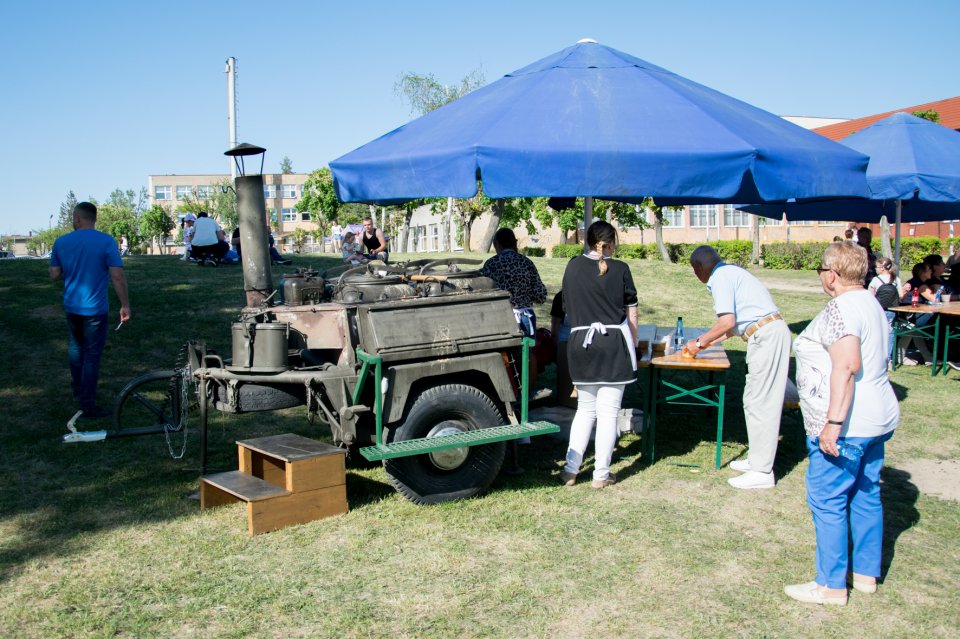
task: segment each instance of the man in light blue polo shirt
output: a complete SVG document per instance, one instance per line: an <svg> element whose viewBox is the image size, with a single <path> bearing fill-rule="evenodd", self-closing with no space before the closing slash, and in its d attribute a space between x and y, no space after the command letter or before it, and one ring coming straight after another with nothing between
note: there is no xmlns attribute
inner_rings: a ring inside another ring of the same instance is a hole
<svg viewBox="0 0 960 639"><path fill-rule="evenodd" d="M107 290L108 281L112 281L121 305L119 317L121 323L128 321L131 315L128 297L128 289L116 241L110 236L94 229L98 210L90 202L81 202L74 207L73 216L74 231L57 239L52 249L49 273L52 280L64 279L63 302L68 324L68 356L71 370L73 395L79 401L83 419L97 419L109 416L111 412L96 405L96 393L100 362L107 334L109 308Z"/></svg>
<svg viewBox="0 0 960 639"><path fill-rule="evenodd" d="M714 325L694 343L688 342L684 348L693 355L715 343L739 334L747 343L747 373L743 397L743 404L749 444L749 459L732 461L729 468L744 473L727 481L734 487L745 489L772 488L775 484L773 466L779 434L780 420L787 380L791 346L791 334L768 290L751 274L743 268L723 262L713 247L702 245L691 254L691 264L698 279L706 285L714 300L714 309L718 318Z"/></svg>

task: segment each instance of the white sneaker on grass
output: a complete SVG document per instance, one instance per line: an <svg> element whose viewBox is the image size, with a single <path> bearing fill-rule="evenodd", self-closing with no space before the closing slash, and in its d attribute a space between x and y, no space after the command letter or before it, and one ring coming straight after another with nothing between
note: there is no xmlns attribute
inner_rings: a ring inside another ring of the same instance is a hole
<svg viewBox="0 0 960 639"><path fill-rule="evenodd" d="M775 487L775 479L773 473L763 473L750 470L739 476L729 479L728 482L731 486L741 489L766 489Z"/></svg>
<svg viewBox="0 0 960 639"><path fill-rule="evenodd" d="M729 468L737 472L744 473L750 471L751 469L748 459L736 459L738 460L730 461Z"/></svg>

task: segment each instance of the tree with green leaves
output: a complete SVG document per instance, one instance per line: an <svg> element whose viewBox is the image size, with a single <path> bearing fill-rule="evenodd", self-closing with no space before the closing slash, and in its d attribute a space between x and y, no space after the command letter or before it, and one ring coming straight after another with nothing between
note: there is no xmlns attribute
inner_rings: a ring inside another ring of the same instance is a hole
<svg viewBox="0 0 960 639"><path fill-rule="evenodd" d="M140 224L140 231L143 237L159 246L159 253L163 255L166 239L177 226L169 210L159 204L154 204L141 215Z"/></svg>
<svg viewBox="0 0 960 639"><path fill-rule="evenodd" d="M394 93L406 100L410 106L410 114L415 115L423 115L462 97L485 84L485 76L481 67L466 75L457 85L445 85L439 82L433 74L419 74L411 72L403 74L394 86Z"/></svg>
<svg viewBox="0 0 960 639"><path fill-rule="evenodd" d="M104 203L98 205L98 212L96 225L97 229L112 236L119 242L122 237L126 237L130 246L134 247L140 245L143 239L140 233L140 216L145 209L149 199L146 188L142 187L138 192L133 189L115 189Z"/></svg>
<svg viewBox="0 0 960 639"><path fill-rule="evenodd" d="M333 183L332 173L327 166L312 172L303 185L303 196L294 208L299 212L308 212L313 220L322 220L331 221L336 218L341 205L336 195Z"/></svg>
<svg viewBox="0 0 960 639"><path fill-rule="evenodd" d="M233 229L239 225L239 218L237 210L237 198L233 183L229 178L224 177L217 180L213 183L213 189L208 201L208 213L217 220L223 229Z"/></svg>
<svg viewBox="0 0 960 639"><path fill-rule="evenodd" d="M462 248L466 251L471 251L471 232L473 223L486 212L492 209L496 209L493 214L495 219L490 222L494 232L498 227L502 209L502 201L493 201L483 193L482 185L478 182L478 190L476 195L470 198L454 200L453 217L459 224ZM430 202L433 214L437 214L445 204L445 200L436 199ZM405 226L409 228L409 218L405 222ZM413 210L416 206L410 206L410 216Z"/></svg>
<svg viewBox="0 0 960 639"><path fill-rule="evenodd" d="M65 200L60 204L57 226L58 228L72 229L73 221L73 211L78 201L73 191L71 189L67 195Z"/></svg>
<svg viewBox="0 0 960 639"><path fill-rule="evenodd" d="M409 72L401 76L394 86L394 93L407 101L412 115L424 115L465 95L485 84L485 76L482 68L478 68L463 78L458 85L442 85L433 74L418 74ZM427 201L419 201L414 207L404 206L405 223L401 230L401 241L400 246L405 247L409 231L409 223L414 209ZM453 198L447 198L446 213L453 214ZM444 231L442 246L445 246L449 237L449 231ZM469 239L470 229L461 229L461 233ZM452 221L447 217L443 226L448 226ZM458 218L462 220L464 215L462 209L458 214ZM439 208L434 206L434 213L439 214ZM492 224L494 233L498 224ZM492 243L493 233L489 235ZM465 207L470 210L471 205Z"/></svg>
<svg viewBox="0 0 960 639"><path fill-rule="evenodd" d="M297 253L302 253L304 245L310 236L310 232L306 229L302 227L296 227L291 233Z"/></svg>
<svg viewBox="0 0 960 639"><path fill-rule="evenodd" d="M939 113L935 110L925 110L923 111L914 111L912 115L938 124L941 122Z"/></svg>
<svg viewBox="0 0 960 639"><path fill-rule="evenodd" d="M644 205L651 210L654 216L654 222L655 240L658 251L661 255L661 259L665 262L670 262L670 256L663 239L663 228L664 222L663 212L664 208L680 209L683 207L663 207L656 205L653 199L648 198L644 201Z"/></svg>
<svg viewBox="0 0 960 639"><path fill-rule="evenodd" d="M284 156L280 163L280 169L282 174L293 174L292 162L288 156Z"/></svg>
<svg viewBox="0 0 960 639"><path fill-rule="evenodd" d="M40 231L35 231L26 243L27 250L36 255L42 255L51 250L54 243L60 236L64 235L72 230L72 221L70 228L60 226Z"/></svg>

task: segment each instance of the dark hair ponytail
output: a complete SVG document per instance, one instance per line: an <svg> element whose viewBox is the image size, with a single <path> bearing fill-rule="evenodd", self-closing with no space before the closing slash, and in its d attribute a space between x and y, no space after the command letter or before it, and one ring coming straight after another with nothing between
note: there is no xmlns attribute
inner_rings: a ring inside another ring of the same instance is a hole
<svg viewBox="0 0 960 639"><path fill-rule="evenodd" d="M592 223L587 231L587 242L588 246L597 252L599 256L598 268L601 276L607 272L608 267L603 254L604 249L608 247L616 248L618 241L618 236L616 230L612 225L605 221L600 220Z"/></svg>

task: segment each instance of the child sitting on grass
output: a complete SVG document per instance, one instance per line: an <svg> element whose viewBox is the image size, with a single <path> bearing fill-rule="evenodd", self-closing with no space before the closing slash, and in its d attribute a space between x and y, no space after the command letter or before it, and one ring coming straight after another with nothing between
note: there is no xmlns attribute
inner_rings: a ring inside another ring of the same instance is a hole
<svg viewBox="0 0 960 639"><path fill-rule="evenodd" d="M355 242L356 235L352 232L348 232L343 235L341 247L342 256L344 263L357 264L363 263L366 259L362 252L362 246L359 242Z"/></svg>

